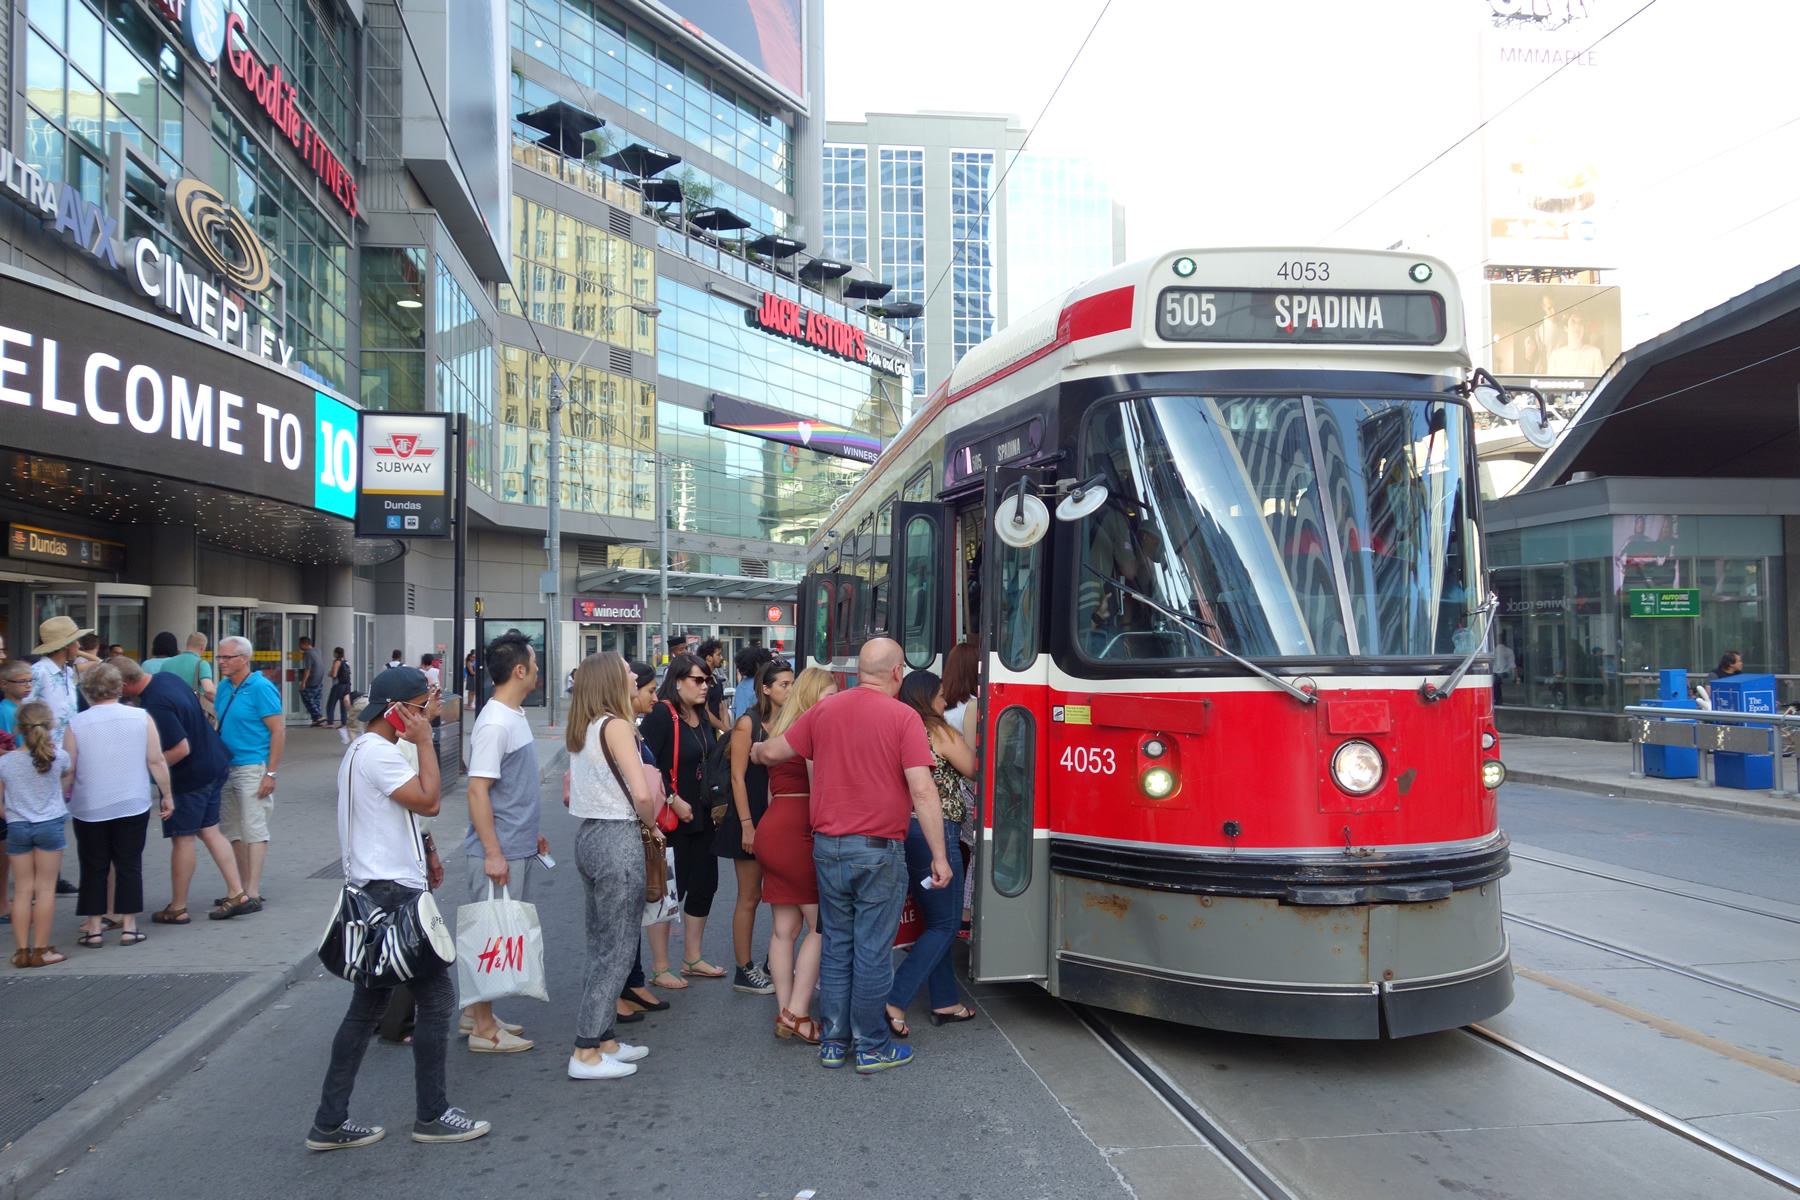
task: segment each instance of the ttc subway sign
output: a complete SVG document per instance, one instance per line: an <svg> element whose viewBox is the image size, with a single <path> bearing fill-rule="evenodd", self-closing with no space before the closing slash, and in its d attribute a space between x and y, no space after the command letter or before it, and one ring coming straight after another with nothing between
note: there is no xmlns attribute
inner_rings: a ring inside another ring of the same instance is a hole
<svg viewBox="0 0 1800 1200"><path fill-rule="evenodd" d="M445 538L452 535L449 481L453 450L450 414L366 412L359 413L360 468L354 481L356 532L359 537Z"/></svg>

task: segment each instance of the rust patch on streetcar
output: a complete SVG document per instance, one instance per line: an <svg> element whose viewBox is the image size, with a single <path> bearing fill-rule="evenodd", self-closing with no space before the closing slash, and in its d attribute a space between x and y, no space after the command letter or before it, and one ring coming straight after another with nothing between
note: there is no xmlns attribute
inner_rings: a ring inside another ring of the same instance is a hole
<svg viewBox="0 0 1800 1200"><path fill-rule="evenodd" d="M1196 931L1205 926L1205 920L1199 917L1195 917L1189 923L1189 927L1191 931Z"/></svg>
<svg viewBox="0 0 1800 1200"><path fill-rule="evenodd" d="M1104 895L1098 895L1090 892L1084 895L1083 902L1085 908L1099 909L1122 920L1129 911L1132 903L1129 899L1116 893L1108 893Z"/></svg>

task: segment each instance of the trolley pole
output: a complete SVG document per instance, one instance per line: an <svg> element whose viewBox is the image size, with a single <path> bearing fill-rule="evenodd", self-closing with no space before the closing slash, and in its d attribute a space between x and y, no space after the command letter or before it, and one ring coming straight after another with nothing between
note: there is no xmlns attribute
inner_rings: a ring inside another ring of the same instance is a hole
<svg viewBox="0 0 1800 1200"><path fill-rule="evenodd" d="M548 555L545 654L547 674L545 678L546 702L549 712L549 728L556 728L558 687L562 680L559 671L560 555L561 414L564 385L561 372L553 367L550 378L548 412L548 478L546 547Z"/></svg>

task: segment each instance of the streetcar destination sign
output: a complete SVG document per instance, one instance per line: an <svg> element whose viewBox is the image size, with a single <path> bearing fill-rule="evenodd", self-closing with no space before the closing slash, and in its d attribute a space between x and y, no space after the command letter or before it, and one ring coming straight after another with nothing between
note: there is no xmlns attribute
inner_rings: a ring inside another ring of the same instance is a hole
<svg viewBox="0 0 1800 1200"><path fill-rule="evenodd" d="M1443 297L1433 292L1349 291L1318 289L1208 289L1192 287L1164 288L1157 302L1157 334L1167 341L1436 345L1447 335Z"/></svg>

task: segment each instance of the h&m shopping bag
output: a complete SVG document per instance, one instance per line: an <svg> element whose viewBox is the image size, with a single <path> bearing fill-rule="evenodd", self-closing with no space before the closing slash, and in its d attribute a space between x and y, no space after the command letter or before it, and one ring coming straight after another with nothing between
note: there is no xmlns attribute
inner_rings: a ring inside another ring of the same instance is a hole
<svg viewBox="0 0 1800 1200"><path fill-rule="evenodd" d="M505 887L497 900L490 880L486 900L462 905L457 912L457 961L460 1005L465 1006L511 997L529 997L547 1001L541 929L535 905L510 899Z"/></svg>

